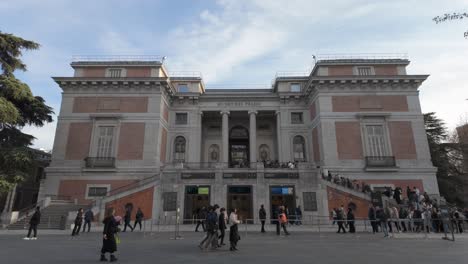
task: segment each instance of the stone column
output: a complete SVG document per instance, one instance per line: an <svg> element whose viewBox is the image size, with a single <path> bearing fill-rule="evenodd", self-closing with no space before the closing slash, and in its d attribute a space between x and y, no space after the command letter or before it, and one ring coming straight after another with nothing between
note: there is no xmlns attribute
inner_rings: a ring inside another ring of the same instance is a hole
<svg viewBox="0 0 468 264"><path fill-rule="evenodd" d="M229 119L228 121L229 115L229 111L221 111L222 119L222 159L221 161L227 165L229 161Z"/></svg>
<svg viewBox="0 0 468 264"><path fill-rule="evenodd" d="M197 135L197 142L198 142L195 147L199 148L196 150L198 158L197 157L197 162L202 162L203 159L202 154L203 141L202 140L203 136L202 134L203 129L202 125L203 113L201 110L198 114L198 118Z"/></svg>
<svg viewBox="0 0 468 264"><path fill-rule="evenodd" d="M249 141L250 163L254 163L257 162L257 157L256 128L256 118L257 112L255 111L249 111L250 124L249 129Z"/></svg>
<svg viewBox="0 0 468 264"><path fill-rule="evenodd" d="M281 133L281 116L280 111L276 111L275 113L276 117L276 124L277 142L277 157L279 162L283 162L282 148Z"/></svg>

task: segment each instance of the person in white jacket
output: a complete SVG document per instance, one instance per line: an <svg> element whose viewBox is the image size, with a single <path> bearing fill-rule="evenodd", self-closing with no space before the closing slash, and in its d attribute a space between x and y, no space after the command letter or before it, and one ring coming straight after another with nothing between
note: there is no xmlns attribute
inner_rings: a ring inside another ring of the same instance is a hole
<svg viewBox="0 0 468 264"><path fill-rule="evenodd" d="M237 212L237 208L234 208L229 217L230 231L230 250L232 251L239 250L235 247L237 247L237 243L240 239L239 233L238 230L238 224L242 223L241 222L238 218Z"/></svg>

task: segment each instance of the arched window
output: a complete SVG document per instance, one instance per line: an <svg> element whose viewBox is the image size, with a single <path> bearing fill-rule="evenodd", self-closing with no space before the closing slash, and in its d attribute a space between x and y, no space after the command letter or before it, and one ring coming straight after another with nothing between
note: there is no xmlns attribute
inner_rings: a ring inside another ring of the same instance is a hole
<svg viewBox="0 0 468 264"><path fill-rule="evenodd" d="M219 146L217 144L213 144L209 147L208 151L209 157L208 157L210 162L218 162L219 160Z"/></svg>
<svg viewBox="0 0 468 264"><path fill-rule="evenodd" d="M186 143L186 141L184 137L180 136L177 136L174 143L174 161L177 162L185 162Z"/></svg>
<svg viewBox="0 0 468 264"><path fill-rule="evenodd" d="M269 145L263 144L259 146L259 152L260 160L262 161L266 161L270 160L270 150L268 146Z"/></svg>
<svg viewBox="0 0 468 264"><path fill-rule="evenodd" d="M301 136L295 136L293 140L294 162L295 161L305 161L306 157L305 156L305 141L303 137Z"/></svg>

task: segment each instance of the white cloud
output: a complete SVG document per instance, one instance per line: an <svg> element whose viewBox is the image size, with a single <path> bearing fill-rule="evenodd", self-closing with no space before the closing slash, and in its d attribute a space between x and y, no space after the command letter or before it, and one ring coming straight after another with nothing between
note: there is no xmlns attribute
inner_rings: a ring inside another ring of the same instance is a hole
<svg viewBox="0 0 468 264"><path fill-rule="evenodd" d="M27 126L22 129L22 132L27 134L31 134L36 138L33 142L34 149L35 148L42 148L46 150L52 150L57 122L55 120L54 122L47 124L44 126L40 128L29 126Z"/></svg>

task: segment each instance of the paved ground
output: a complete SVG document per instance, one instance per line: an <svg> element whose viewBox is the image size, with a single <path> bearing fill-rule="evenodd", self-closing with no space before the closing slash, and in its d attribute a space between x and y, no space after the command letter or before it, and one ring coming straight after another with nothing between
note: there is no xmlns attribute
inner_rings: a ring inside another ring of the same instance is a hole
<svg viewBox="0 0 468 264"><path fill-rule="evenodd" d="M179 240L171 239L174 233L164 232L154 234L134 233L121 233L122 242L119 246L119 263L202 263L206 264L215 263L270 263L292 264L299 263L374 263L378 264L395 263L416 263L433 264L467 263L468 257L468 238L465 236L459 237L454 243L440 239L440 235L433 235L426 239L420 236L399 236L385 240L381 235L363 234L353 235L349 234L343 235L332 233L295 232L289 237L278 237L272 233L262 234L250 232L242 234L242 239L239 243L239 251L234 253L225 248L216 251L202 252L196 245L202 239L203 233L185 232L180 234L184 237ZM12 233L0 235L0 259L2 263L98 263L99 252L101 244L101 235L97 232L90 232L73 239L69 236L64 234L49 234L40 236L37 241L23 241L19 234Z"/></svg>

